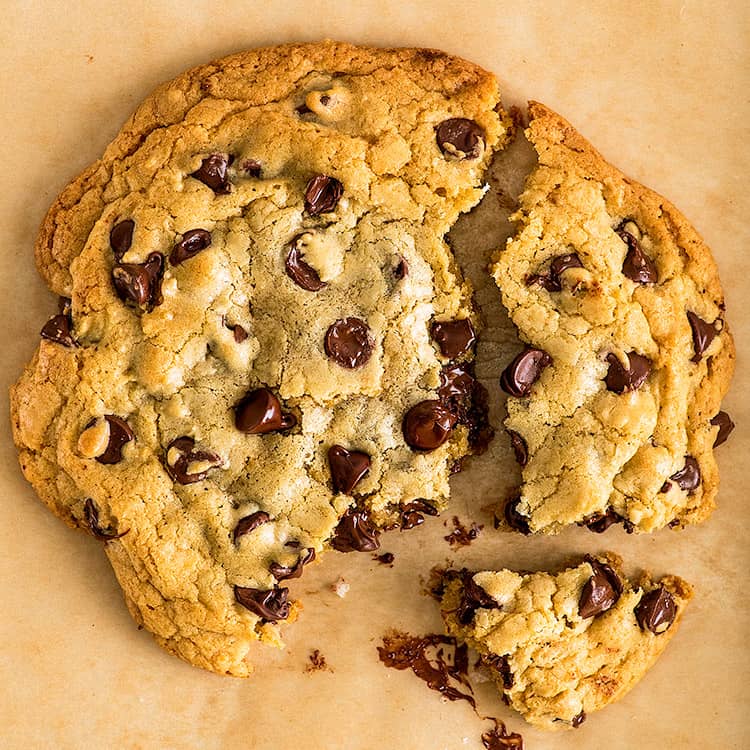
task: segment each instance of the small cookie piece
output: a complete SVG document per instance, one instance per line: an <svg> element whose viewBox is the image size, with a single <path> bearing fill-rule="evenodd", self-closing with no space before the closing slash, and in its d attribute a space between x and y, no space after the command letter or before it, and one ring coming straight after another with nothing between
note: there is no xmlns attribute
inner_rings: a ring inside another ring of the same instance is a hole
<svg viewBox="0 0 750 750"><path fill-rule="evenodd" d="M11 394L13 426L23 471L52 512L102 539L133 616L166 648L191 663L223 674L248 675L255 641L279 643L278 623L295 618L294 581L325 548L348 552L377 550L379 528L400 525L406 508L426 497L435 513L446 506L451 469L489 436L484 394L471 369L479 316L444 237L459 216L483 196L482 177L494 150L505 142L510 121L501 111L496 78L472 64L433 50L382 50L325 42L248 51L190 71L159 88L133 115L99 161L66 188L50 210L36 245L38 267L49 287L73 301L44 326L40 348Z"/></svg>
<svg viewBox="0 0 750 750"><path fill-rule="evenodd" d="M541 572L523 574L508 570L477 572L449 571L444 574L444 589L440 605L447 632L477 650L507 703L522 714L528 722L542 729L555 730L579 726L588 715L623 697L644 676L676 632L685 608L692 596L692 586L676 576L666 576L656 582L645 576L636 584L629 581L621 571L621 559L610 552L595 556L587 555L581 563L556 574Z"/></svg>
<svg viewBox="0 0 750 750"><path fill-rule="evenodd" d="M531 102L526 136L537 153L537 162L528 177L515 214L516 233L496 256L492 272L524 346L503 371L500 385L508 395L506 424L522 469L522 484L513 499L512 517L528 532L554 533L575 522L601 531L605 516L639 532L703 521L713 511L718 485L718 472L712 449L725 438L728 424L719 410L733 372L735 355L717 270L708 247L673 205L612 167L565 120L539 103Z"/></svg>

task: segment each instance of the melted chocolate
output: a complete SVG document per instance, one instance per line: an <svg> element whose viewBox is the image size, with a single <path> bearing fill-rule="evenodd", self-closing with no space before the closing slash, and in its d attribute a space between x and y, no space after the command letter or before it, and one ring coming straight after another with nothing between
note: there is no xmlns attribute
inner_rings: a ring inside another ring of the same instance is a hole
<svg viewBox="0 0 750 750"><path fill-rule="evenodd" d="M469 545L473 541L477 538L484 525L479 525L474 522L468 528L463 525L457 516L453 516L452 521L454 528L444 539L455 549Z"/></svg>

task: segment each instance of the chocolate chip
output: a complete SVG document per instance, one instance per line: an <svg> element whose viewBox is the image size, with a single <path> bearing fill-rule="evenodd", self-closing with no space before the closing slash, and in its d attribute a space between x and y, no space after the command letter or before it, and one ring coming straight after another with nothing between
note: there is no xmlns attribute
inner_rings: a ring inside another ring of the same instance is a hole
<svg viewBox="0 0 750 750"><path fill-rule="evenodd" d="M248 333L240 324L236 324L230 327L233 333L233 337L236 343L243 343L248 337Z"/></svg>
<svg viewBox="0 0 750 750"><path fill-rule="evenodd" d="M121 300L125 302L131 302L138 306L151 308L161 302L161 277L163 269L163 256L158 253L151 253L144 264L121 263L114 266L112 276L115 289Z"/></svg>
<svg viewBox="0 0 750 750"><path fill-rule="evenodd" d="M109 441L105 452L95 458L99 463L107 465L116 464L122 460L122 447L135 438L134 433L126 421L114 415L104 415L109 427Z"/></svg>
<svg viewBox="0 0 750 750"><path fill-rule="evenodd" d="M379 533L370 520L367 511L349 508L341 518L335 530L334 535L331 540L331 547L340 552L350 552L354 551L371 552L377 550L380 546L378 539Z"/></svg>
<svg viewBox="0 0 750 750"><path fill-rule="evenodd" d="M76 343L72 334L72 323L69 315L61 313L50 318L45 324L40 332L41 337L48 340L66 347L75 347Z"/></svg>
<svg viewBox="0 0 750 750"><path fill-rule="evenodd" d="M518 433L512 430L508 430L512 448L514 452L516 461L520 466L525 467L528 461L528 448L525 439Z"/></svg>
<svg viewBox="0 0 750 750"><path fill-rule="evenodd" d="M302 252L298 245L298 241L304 235L300 234L292 240L285 262L285 269L288 276L299 286L308 291L316 292L326 286L326 283L321 281L319 275L315 269L314 269L302 259Z"/></svg>
<svg viewBox="0 0 750 750"><path fill-rule="evenodd" d="M416 498L405 505L401 506L401 513L400 526L401 530L408 530L422 524L424 521L423 513L430 516L438 516L438 511L434 506L422 498Z"/></svg>
<svg viewBox="0 0 750 750"><path fill-rule="evenodd" d="M312 110L305 104L307 103L303 103L296 107L295 112L301 117L307 114L312 113Z"/></svg>
<svg viewBox="0 0 750 750"><path fill-rule="evenodd" d="M169 258L172 265L178 265L191 258L198 253L210 246L212 240L210 231L202 229L193 229L184 233L181 241L175 244Z"/></svg>
<svg viewBox="0 0 750 750"><path fill-rule="evenodd" d="M460 623L465 625L470 623L474 618L477 609L481 608L490 609L495 609L500 608L499 603L492 597L480 586L474 582L473 577L474 573L464 570L461 574L462 587L461 594L461 598L456 613L457 618Z"/></svg>
<svg viewBox="0 0 750 750"><path fill-rule="evenodd" d="M97 539L101 541L107 542L125 535L127 531L119 533L114 529L110 528L101 527L99 523L99 511L93 499L89 498L85 501L84 508L84 519L92 535Z"/></svg>
<svg viewBox="0 0 750 750"><path fill-rule="evenodd" d="M335 178L323 175L317 175L309 180L305 189L304 206L305 210L312 216L334 211L339 201L343 194L343 184Z"/></svg>
<svg viewBox="0 0 750 750"><path fill-rule="evenodd" d="M210 470L221 466L223 462L220 456L212 451L200 450L194 450L195 442L194 438L186 436L181 436L172 441L167 448L166 457L166 468L171 478L181 484L185 485L204 480Z"/></svg>
<svg viewBox="0 0 750 750"><path fill-rule="evenodd" d="M239 430L248 434L266 434L272 432L286 430L295 426L297 422L296 417L290 413L282 413L281 405L277 397L267 388L261 387L250 392L234 407L235 413L235 425Z"/></svg>
<svg viewBox="0 0 750 750"><path fill-rule="evenodd" d="M240 537L251 532L263 524L270 522L270 518L269 514L263 511L257 511L240 519L235 528L233 534L234 543Z"/></svg>
<svg viewBox="0 0 750 750"><path fill-rule="evenodd" d="M505 520L508 526L513 529L520 532L525 535L529 535L531 532L529 525L529 518L519 512L518 507L521 502L521 497L511 498L505 505L504 514Z"/></svg>
<svg viewBox="0 0 750 750"><path fill-rule="evenodd" d="M334 492L338 493L351 494L353 489L369 471L371 462L368 454L358 451L350 451L339 445L333 445L328 452L328 460L330 468Z"/></svg>
<svg viewBox="0 0 750 750"><path fill-rule="evenodd" d="M135 223L130 219L126 219L114 225L110 232L110 246L113 252L115 259L119 262L124 254L129 250L132 244L132 239Z"/></svg>
<svg viewBox="0 0 750 750"><path fill-rule="evenodd" d="M257 160L251 159L245 159L241 164L242 171L251 176L255 178L261 178L262 166Z"/></svg>
<svg viewBox="0 0 750 750"><path fill-rule="evenodd" d="M713 323L707 322L691 311L687 311L687 315L692 331L694 350L694 355L691 361L698 363L703 355L719 332L722 324L720 317ZM717 323L719 327L717 330Z"/></svg>
<svg viewBox="0 0 750 750"><path fill-rule="evenodd" d="M494 431L489 421L489 395L486 388L476 380L473 363L458 363L444 366L440 373L440 385L438 389L438 396L445 406L456 415L458 423L466 426L469 431L469 443L474 454L480 454L484 452L494 436Z"/></svg>
<svg viewBox="0 0 750 750"><path fill-rule="evenodd" d="M571 725L575 728L580 727L582 723L586 720L587 717L585 711L582 710L580 713L573 717L571 721Z"/></svg>
<svg viewBox="0 0 750 750"><path fill-rule="evenodd" d="M229 155L220 153L214 153L203 159L200 168L189 175L202 182L217 194L226 194L230 192L231 188L231 184L227 176L227 171L228 167L231 163L232 159Z"/></svg>
<svg viewBox="0 0 750 750"><path fill-rule="evenodd" d="M537 284L548 291L553 292L561 291L562 287L561 282L561 274L566 270L572 268L582 268L583 265L579 257L576 253L557 255L552 261L549 270L547 274L530 276L527 280L527 287L533 284Z"/></svg>
<svg viewBox="0 0 750 750"><path fill-rule="evenodd" d="M234 586L235 601L267 622L274 622L287 619L290 611L290 604L287 599L288 595L288 588L275 587L270 590Z"/></svg>
<svg viewBox="0 0 750 750"><path fill-rule="evenodd" d="M717 447L725 442L734 429L735 425L728 413L720 410L715 417L711 420L711 424L719 428L717 435L714 442L714 447Z"/></svg>
<svg viewBox="0 0 750 750"><path fill-rule="evenodd" d="M363 366L371 357L374 347L374 342L367 324L361 319L354 317L348 317L334 322L328 329L325 336L324 345L325 351L329 358L339 365L348 369L353 369Z"/></svg>
<svg viewBox="0 0 750 750"><path fill-rule="evenodd" d="M380 564L392 566L395 559L395 555L390 552L386 552L380 555L373 556Z"/></svg>
<svg viewBox="0 0 750 750"><path fill-rule="evenodd" d="M701 480L701 474L699 465L697 461L693 456L685 456L685 464L683 468L674 474L669 478L678 484L679 488L691 494L700 484Z"/></svg>
<svg viewBox="0 0 750 750"><path fill-rule="evenodd" d="M608 565L599 561L587 555L586 560L592 568L593 574L583 586L579 600L578 612L580 617L584 619L590 618L609 610L618 600L622 591L622 583L613 569Z"/></svg>
<svg viewBox="0 0 750 750"><path fill-rule="evenodd" d="M641 629L650 631L655 634L664 633L673 623L677 613L676 604L672 596L666 589L660 587L643 595L634 612Z"/></svg>
<svg viewBox="0 0 750 750"><path fill-rule="evenodd" d="M307 548L299 557L295 565L291 567L282 565L278 563L274 562L269 566L269 570L274 577L278 581L297 578L301 577L305 565L311 562L315 559L315 550L312 548Z"/></svg>
<svg viewBox="0 0 750 750"><path fill-rule="evenodd" d="M396 264L393 271L394 279L401 280L407 276L409 271L408 264L404 258L400 256L398 256Z"/></svg>
<svg viewBox="0 0 750 750"><path fill-rule="evenodd" d="M552 363L552 358L545 352L539 349L531 348L526 348L511 362L501 375L500 382L501 388L511 396L520 397L528 396L534 384L540 376L544 369Z"/></svg>
<svg viewBox="0 0 750 750"><path fill-rule="evenodd" d="M457 416L440 401L436 400L425 400L411 407L404 417L402 424L402 430L406 443L412 448L418 450L431 451L441 446L448 440L457 421Z"/></svg>
<svg viewBox="0 0 750 750"><path fill-rule="evenodd" d="M612 508L608 508L605 513L597 513L583 519L579 525L585 526L590 530L596 533L604 533L612 524L623 523L626 533L633 533L634 529L633 524L622 516L615 512Z"/></svg>
<svg viewBox="0 0 750 750"><path fill-rule="evenodd" d="M442 152L447 156L463 160L478 158L484 150L485 134L483 128L475 122L466 118L450 118L442 122L435 128L437 144Z"/></svg>
<svg viewBox="0 0 750 750"><path fill-rule="evenodd" d="M631 352L627 354L629 364L626 369L619 357L613 353L609 353L605 359L609 362L609 366L605 381L607 389L618 394L628 391L637 390L646 380L651 372L651 360L635 352Z"/></svg>
<svg viewBox="0 0 750 750"><path fill-rule="evenodd" d="M633 282L640 284L651 284L658 282L658 275L655 263L643 252L638 239L624 228L631 220L625 220L616 231L628 248L622 268L622 273Z"/></svg>
<svg viewBox="0 0 750 750"><path fill-rule="evenodd" d="M481 657L482 661L486 666L500 674L504 688L507 690L513 688L514 680L507 655L488 654Z"/></svg>
<svg viewBox="0 0 750 750"><path fill-rule="evenodd" d="M461 355L466 353L472 348L476 341L476 334L470 319L464 319L455 321L433 322L431 328L431 335L439 347L442 355L450 359L455 359Z"/></svg>

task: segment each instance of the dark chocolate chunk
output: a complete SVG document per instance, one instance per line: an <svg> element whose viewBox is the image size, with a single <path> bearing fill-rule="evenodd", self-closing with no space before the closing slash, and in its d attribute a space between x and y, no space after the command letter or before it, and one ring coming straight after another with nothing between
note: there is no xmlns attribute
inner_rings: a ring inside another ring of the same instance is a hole
<svg viewBox="0 0 750 750"><path fill-rule="evenodd" d="M514 680L510 667L507 655L488 654L481 657L482 662L489 668L499 673L502 679L503 687L507 689L513 688Z"/></svg>
<svg viewBox="0 0 750 750"><path fill-rule="evenodd" d="M585 526L590 530L596 533L604 533L611 525L619 523L623 523L627 533L632 533L634 529L632 523L617 513L610 507L603 513L597 513L583 519L579 525Z"/></svg>
<svg viewBox="0 0 750 750"><path fill-rule="evenodd" d="M552 358L543 350L532 348L527 348L518 354L503 372L500 381L501 388L511 396L520 397L528 396L534 384L540 376L543 370L552 363Z"/></svg>
<svg viewBox="0 0 750 750"><path fill-rule="evenodd" d="M295 565L291 567L282 565L275 562L271 563L269 569L272 575L279 581L301 577L305 565L313 561L316 557L314 548L307 548L299 557Z"/></svg>
<svg viewBox="0 0 750 750"><path fill-rule="evenodd" d="M672 595L665 589L660 587L643 595L639 603L635 608L634 613L639 624L643 630L648 630L655 634L664 633L673 623L677 613L677 607Z"/></svg>
<svg viewBox="0 0 750 750"><path fill-rule="evenodd" d="M331 540L331 547L340 552L350 552L354 551L371 552L377 550L380 546L378 539L379 532L373 525L367 512L349 508L341 518L335 530L334 535Z"/></svg>
<svg viewBox="0 0 750 750"><path fill-rule="evenodd" d="M106 449L104 453L96 458L98 462L105 465L116 464L122 460L122 449L124 445L134 439L134 433L126 421L114 415L104 415L109 427L109 441Z"/></svg>
<svg viewBox="0 0 750 750"><path fill-rule="evenodd" d="M584 721L585 721L587 717L585 711L582 710L580 713L573 717L571 721L571 725L575 728L579 728Z"/></svg>
<svg viewBox="0 0 750 750"><path fill-rule="evenodd" d="M122 537L127 531L119 533L115 529L102 527L99 523L99 511L93 499L89 498L85 501L84 508L84 519L92 535L98 540L106 542Z"/></svg>
<svg viewBox="0 0 750 750"><path fill-rule="evenodd" d="M371 463L369 454L358 451L350 451L339 445L333 445L328 452L328 460L330 468L334 492L338 493L351 494L353 489L358 483L369 471Z"/></svg>
<svg viewBox="0 0 750 750"><path fill-rule="evenodd" d="M258 527L266 523L270 522L271 519L269 514L263 511L257 511L240 519L235 528L233 534L233 539L236 543L238 538L246 534L251 532Z"/></svg>
<svg viewBox="0 0 750 750"><path fill-rule="evenodd" d="M551 292L556 292L561 291L562 287L561 282L561 276L564 271L571 268L584 268L579 256L575 253L570 253L557 256L552 260L548 273L529 277L526 282L528 287L535 283Z"/></svg>
<svg viewBox="0 0 750 750"><path fill-rule="evenodd" d="M628 248L621 272L633 282L640 284L652 284L658 281L657 269L653 261L642 249L638 239L623 227L631 220L626 220L616 231Z"/></svg>
<svg viewBox="0 0 750 750"><path fill-rule="evenodd" d="M232 330L234 339L236 343L242 343L249 337L247 332L240 324L236 324L232 326L231 325L230 330Z"/></svg>
<svg viewBox="0 0 750 750"><path fill-rule="evenodd" d="M214 153L203 159L200 168L189 175L202 182L217 194L226 194L230 192L231 188L231 183L228 178L227 173L228 166L231 164L232 159L229 155L220 153Z"/></svg>
<svg viewBox="0 0 750 750"><path fill-rule="evenodd" d="M483 745L486 750L523 750L524 744L522 736L516 732L509 732L503 722L496 719L492 719L495 723L495 727L481 735ZM507 703L506 697L503 697Z"/></svg>
<svg viewBox="0 0 750 750"><path fill-rule="evenodd" d="M518 507L521 501L521 497L513 497L505 504L504 514L505 520L509 527L528 536L531 532L529 525L529 519L518 511Z"/></svg>
<svg viewBox="0 0 750 750"><path fill-rule="evenodd" d="M471 544L478 536L484 527L474 522L468 527L463 525L457 516L453 516L452 521L454 529L443 538L455 549Z"/></svg>
<svg viewBox="0 0 750 750"><path fill-rule="evenodd" d="M234 407L235 415L235 425L239 430L248 434L263 434L290 429L296 425L297 421L293 414L282 412L281 405L277 397L267 388L261 387L250 392Z"/></svg>
<svg viewBox="0 0 750 750"><path fill-rule="evenodd" d="M401 513L400 526L401 530L408 530L422 524L424 520L423 514L434 516L438 515L437 509L423 498L417 498L404 505L401 508Z"/></svg>
<svg viewBox="0 0 750 750"><path fill-rule="evenodd" d="M511 444L517 463L524 468L528 462L528 448L525 439L518 433L512 430L508 430Z"/></svg>
<svg viewBox="0 0 750 750"><path fill-rule="evenodd" d="M112 276L115 289L120 299L126 302L131 302L140 307L152 308L161 302L161 278L163 270L163 256L158 253L151 253L144 264L119 263L113 267Z"/></svg>
<svg viewBox="0 0 750 750"><path fill-rule="evenodd" d="M287 599L288 595L288 588L275 587L269 590L234 586L235 600L244 607L268 622L274 622L287 619L290 611L290 604Z"/></svg>
<svg viewBox="0 0 750 750"><path fill-rule="evenodd" d="M437 144L444 155L461 159L471 159L478 158L484 150L485 132L479 124L467 118L451 118L443 121L435 128Z"/></svg>
<svg viewBox="0 0 750 750"><path fill-rule="evenodd" d="M119 262L124 254L129 250L132 244L132 239L134 228L134 221L130 219L126 219L114 225L110 232L110 246L113 252L115 259Z"/></svg>
<svg viewBox="0 0 750 750"><path fill-rule="evenodd" d="M460 574L462 585L460 602L456 612L456 616L460 623L465 625L471 622L474 618L476 610L481 608L488 609L496 609L500 608L499 603L485 591L482 587L475 583L473 579L474 573L463 569Z"/></svg>
<svg viewBox="0 0 750 750"><path fill-rule="evenodd" d="M715 417L711 419L711 424L719 428L717 435L714 442L714 447L717 447L725 442L734 429L735 425L728 413L724 411L719 411Z"/></svg>
<svg viewBox="0 0 750 750"><path fill-rule="evenodd" d="M202 229L194 229L188 231L183 234L183 239L175 244L169 258L172 265L178 265L191 258L198 253L210 246L212 240L210 231Z"/></svg>
<svg viewBox="0 0 750 750"><path fill-rule="evenodd" d="M457 416L440 401L436 400L425 400L411 407L404 417L402 424L402 430L406 443L415 450L431 451L441 446L450 436L457 422Z"/></svg>
<svg viewBox="0 0 750 750"><path fill-rule="evenodd" d="M375 555L374 557L380 564L392 566L395 559L395 555L390 552L386 552L380 555Z"/></svg>
<svg viewBox="0 0 750 750"><path fill-rule="evenodd" d="M631 351L628 355L629 367L625 367L618 356L610 352L605 359L610 363L605 380L607 389L619 394L629 391L637 390L646 380L651 372L651 362L648 358Z"/></svg>
<svg viewBox="0 0 750 750"><path fill-rule="evenodd" d="M317 175L309 180L305 189L304 202L305 210L312 216L334 211L339 201L343 194L343 184L335 178L323 175Z"/></svg>
<svg viewBox="0 0 750 750"><path fill-rule="evenodd" d="M72 347L77 346L72 334L72 323L69 315L62 313L51 317L45 324L41 330L40 334L42 338L62 345L66 347Z"/></svg>
<svg viewBox="0 0 750 750"><path fill-rule="evenodd" d="M355 317L348 317L334 322L327 330L324 341L325 351L329 358L339 365L348 369L353 369L363 366L370 359L375 345L368 326L365 321Z"/></svg>
<svg viewBox="0 0 750 750"><path fill-rule="evenodd" d="M683 468L669 477L683 490L691 493L700 485L701 479L701 474L699 465L696 459L692 456L685 456L685 464Z"/></svg>
<svg viewBox="0 0 750 750"><path fill-rule="evenodd" d="M469 431L469 443L474 453L479 454L484 452L494 436L494 431L489 421L489 395L486 388L474 378L474 363L458 363L444 366L441 371L438 396L447 408L455 414L459 424L466 425Z"/></svg>
<svg viewBox="0 0 750 750"><path fill-rule="evenodd" d="M469 318L455 321L433 322L431 328L431 336L438 345L443 356L451 359L455 359L471 350L476 341L476 334L473 326Z"/></svg>
<svg viewBox="0 0 750 750"><path fill-rule="evenodd" d="M694 350L694 355L691 360L696 363L700 361L704 353L721 330L721 319L719 318L713 323L708 323L691 311L687 311L687 315L692 331Z"/></svg>
<svg viewBox="0 0 750 750"><path fill-rule="evenodd" d="M409 271L408 264L404 258L400 256L398 256L393 272L394 278L398 280L401 280L407 276Z"/></svg>
<svg viewBox="0 0 750 750"><path fill-rule="evenodd" d="M195 450L195 439L187 436L182 436L173 440L167 448L166 457L166 465L167 471L172 479L180 484L186 485L204 480L207 476L209 471L222 465L222 460L220 456L212 451L202 450ZM210 465L201 471L190 473L190 465L194 463L205 463Z"/></svg>
<svg viewBox="0 0 750 750"><path fill-rule="evenodd" d="M257 160L251 159L244 159L241 164L241 170L245 173L255 178L261 178L262 165Z"/></svg>
<svg viewBox="0 0 750 750"><path fill-rule="evenodd" d="M298 246L298 240L304 235L299 235L290 242L290 248L285 261L285 269L287 274L297 285L306 290L316 292L326 286L326 283L321 281L317 271L314 269L302 259L302 252Z"/></svg>
<svg viewBox="0 0 750 750"><path fill-rule="evenodd" d="M598 615L610 609L617 602L622 591L622 583L613 569L608 565L590 556L586 556L586 560L592 568L593 574L583 586L579 600L579 616L584 619Z"/></svg>

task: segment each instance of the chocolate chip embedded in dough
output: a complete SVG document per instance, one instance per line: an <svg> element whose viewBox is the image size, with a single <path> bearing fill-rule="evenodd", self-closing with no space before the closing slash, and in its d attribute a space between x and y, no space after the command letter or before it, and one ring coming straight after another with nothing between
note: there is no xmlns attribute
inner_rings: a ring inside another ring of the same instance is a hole
<svg viewBox="0 0 750 750"><path fill-rule="evenodd" d="M114 529L101 527L99 523L99 511L93 499L89 498L85 501L84 508L84 519L91 533L96 539L106 542L119 538L125 535L127 531L119 533Z"/></svg>
<svg viewBox="0 0 750 750"><path fill-rule="evenodd" d="M237 542L238 538L253 531L260 526L271 521L270 514L263 511L257 511L240 519L235 528L233 534L233 541Z"/></svg>
<svg viewBox="0 0 750 750"><path fill-rule="evenodd" d="M262 434L289 429L295 426L297 422L296 417L292 414L282 412L281 405L277 397L267 388L261 387L250 392L234 407L235 415L235 425L239 430L248 434Z"/></svg>
<svg viewBox="0 0 750 750"><path fill-rule="evenodd" d="M648 630L655 634L664 633L673 623L677 613L677 607L673 597L666 589L660 587L643 595L639 603L635 608L634 613L639 624L643 630Z"/></svg>
<svg viewBox="0 0 750 750"><path fill-rule="evenodd" d="M582 710L580 713L573 717L571 721L571 725L575 728L579 728L584 721L585 721L587 717L585 711Z"/></svg>
<svg viewBox="0 0 750 750"><path fill-rule="evenodd" d="M516 461L521 467L525 467L528 462L528 448L525 439L518 433L512 430L508 430L512 449L513 449Z"/></svg>
<svg viewBox="0 0 750 750"><path fill-rule="evenodd" d="M622 523L627 533L633 533L634 529L632 523L622 516L617 513L610 507L603 513L596 513L583 519L579 524L596 533L603 533L611 526L618 523Z"/></svg>
<svg viewBox="0 0 750 750"><path fill-rule="evenodd" d="M711 419L711 424L719 428L717 435L714 442L714 447L717 447L725 442L734 429L735 425L728 413L724 411L719 411L715 417Z"/></svg>
<svg viewBox="0 0 750 750"><path fill-rule="evenodd" d="M721 318L717 318L713 323L709 323L691 311L687 311L687 317L691 327L694 349L694 355L691 361L696 363L700 361L704 353L709 347L714 339L719 333L723 325Z"/></svg>
<svg viewBox="0 0 750 750"><path fill-rule="evenodd" d="M461 578L462 583L461 598L456 613L457 618L461 624L467 625L473 620L477 609L481 608L488 609L495 609L500 608L499 603L480 586L474 582L473 578L474 574L468 571L461 571Z"/></svg>
<svg viewBox="0 0 750 750"><path fill-rule="evenodd" d="M246 330L239 324L234 325L229 328L233 333L233 337L236 343L242 343L248 338L248 334Z"/></svg>
<svg viewBox="0 0 750 750"><path fill-rule="evenodd" d="M628 248L622 267L622 273L633 282L640 284L655 284L658 280L658 275L656 267L653 261L641 248L639 238L625 228L633 224L632 220L625 220L616 231Z"/></svg>
<svg viewBox="0 0 750 750"><path fill-rule="evenodd" d="M235 601L267 622L274 622L287 619L290 611L290 604L288 600L288 588L275 587L269 590L235 586L234 589Z"/></svg>
<svg viewBox="0 0 750 750"><path fill-rule="evenodd" d="M302 257L302 252L298 245L298 241L304 235L300 234L291 241L289 250L285 260L285 270L287 274L298 286L307 291L317 292L327 285L321 280L317 271L304 261Z"/></svg>
<svg viewBox="0 0 750 750"><path fill-rule="evenodd" d="M501 388L511 396L524 397L529 395L534 384L538 380L544 369L552 363L551 356L542 350L534 348L527 348L518 354L503 372L500 379Z"/></svg>
<svg viewBox="0 0 750 750"><path fill-rule="evenodd" d="M685 464L683 468L669 477L683 490L692 493L700 485L701 479L701 474L699 465L696 459L692 456L685 456Z"/></svg>
<svg viewBox="0 0 750 750"><path fill-rule="evenodd" d="M119 263L115 265L112 272L113 284L118 295L123 302L131 302L140 307L152 308L161 302L161 277L163 269L163 256L158 253L151 253L144 264Z"/></svg>
<svg viewBox="0 0 750 750"><path fill-rule="evenodd" d="M313 561L316 557L314 548L307 548L299 557L294 566L285 566L275 562L271 563L269 570L274 577L278 581L297 578L301 577L305 565Z"/></svg>
<svg viewBox="0 0 750 750"><path fill-rule="evenodd" d="M474 345L476 341L476 335L473 325L469 319L452 321L433 322L431 328L431 336L438 345L443 356L454 360L461 355L467 353Z"/></svg>
<svg viewBox="0 0 750 750"><path fill-rule="evenodd" d="M181 436L172 441L167 448L166 455L166 469L172 479L180 484L186 485L204 480L210 470L220 467L223 463L221 457L212 451L202 450L195 450L195 439L187 436Z"/></svg>
<svg viewBox="0 0 750 750"><path fill-rule="evenodd" d="M240 167L243 172L255 178L261 178L262 167L261 163L254 159L244 159L241 164Z"/></svg>
<svg viewBox="0 0 750 750"><path fill-rule="evenodd" d="M617 602L622 591L622 583L613 569L608 565L599 561L592 557L587 556L586 560L592 568L593 574L583 586L579 600L579 616L584 619L590 618L607 611Z"/></svg>
<svg viewBox="0 0 750 750"><path fill-rule="evenodd" d="M438 511L434 506L422 498L417 498L404 505L401 506L401 511L400 526L401 530L409 530L423 523L424 519L423 514L431 516L438 516Z"/></svg>
<svg viewBox="0 0 750 750"><path fill-rule="evenodd" d="M380 546L378 539L379 533L370 520L367 511L349 508L341 518L335 530L334 535L331 540L331 547L340 552L350 552L354 551L369 552L377 550Z"/></svg>
<svg viewBox="0 0 750 750"><path fill-rule="evenodd" d="M110 246L113 252L115 259L119 262L123 256L131 248L135 222L131 219L126 219L119 222L112 227L109 238L110 242Z"/></svg>
<svg viewBox="0 0 750 750"><path fill-rule="evenodd" d="M442 446L449 438L457 422L457 416L440 401L436 400L425 400L411 407L404 417L402 424L402 431L406 442L412 449L430 451Z"/></svg>
<svg viewBox="0 0 750 750"><path fill-rule="evenodd" d="M488 654L481 657L481 661L489 668L499 673L503 683L503 687L507 690L512 689L514 682L514 678L512 673L507 655Z"/></svg>
<svg viewBox="0 0 750 750"><path fill-rule="evenodd" d="M324 341L324 349L329 358L342 367L349 369L353 369L363 366L370 358L374 349L374 341L366 322L356 317L348 317L334 322L327 330Z"/></svg>
<svg viewBox="0 0 750 750"><path fill-rule="evenodd" d="M340 445L333 445L328 451L328 459L334 491L338 493L350 494L354 488L369 471L371 463L370 456L362 451L350 451Z"/></svg>
<svg viewBox="0 0 750 750"><path fill-rule="evenodd" d="M77 346L72 334L72 323L68 314L61 313L50 318L44 325L40 332L42 338L69 348Z"/></svg>
<svg viewBox="0 0 750 750"><path fill-rule="evenodd" d="M646 381L651 372L651 361L646 357L635 352L631 352L627 354L629 364L626 369L619 357L613 353L609 353L606 358L609 366L605 381L607 389L618 394L636 390Z"/></svg>
<svg viewBox="0 0 750 750"><path fill-rule="evenodd" d="M402 256L398 256L393 270L393 275L396 280L402 280L408 275L409 271L408 263Z"/></svg>
<svg viewBox="0 0 750 750"><path fill-rule="evenodd" d="M212 240L210 231L202 229L194 229L188 231L183 234L183 239L175 244L169 258L172 265L179 265L210 246Z"/></svg>
<svg viewBox="0 0 750 750"><path fill-rule="evenodd" d="M307 213L313 216L334 211L339 201L343 194L343 186L341 182L332 177L324 175L317 175L310 179L305 188L304 202L304 206Z"/></svg>
<svg viewBox="0 0 750 750"><path fill-rule="evenodd" d="M124 445L133 440L135 436L133 431L126 421L115 415L105 415L104 419L107 421L109 428L109 441L104 453L96 457L97 461L102 464L109 465L119 463L122 459L122 449Z"/></svg>
<svg viewBox="0 0 750 750"><path fill-rule="evenodd" d="M518 507L521 502L521 497L513 497L505 504L504 514L505 520L509 527L528 536L531 532L529 525L529 518L519 512Z"/></svg>
<svg viewBox="0 0 750 750"><path fill-rule="evenodd" d="M444 156L462 160L477 158L483 154L485 143L485 132L479 124L467 118L449 118L440 123L435 129L437 143Z"/></svg>
<svg viewBox="0 0 750 750"><path fill-rule="evenodd" d="M189 175L198 180L210 188L216 194L228 194L231 190L231 183L228 178L227 173L228 166L231 164L232 157L226 154L220 153L214 153L203 159L200 168Z"/></svg>
<svg viewBox="0 0 750 750"><path fill-rule="evenodd" d="M579 256L575 253L570 253L557 256L552 260L549 270L547 274L535 275L528 278L526 284L529 286L536 284L551 292L558 292L562 290L561 277L562 273L571 268L584 268Z"/></svg>

